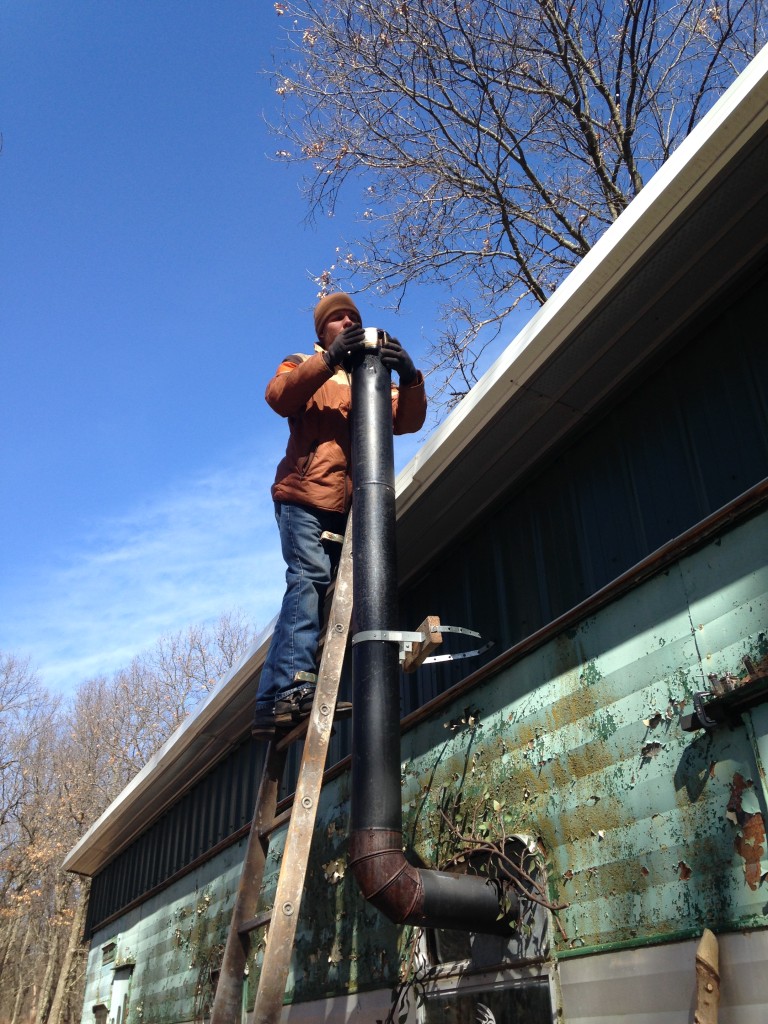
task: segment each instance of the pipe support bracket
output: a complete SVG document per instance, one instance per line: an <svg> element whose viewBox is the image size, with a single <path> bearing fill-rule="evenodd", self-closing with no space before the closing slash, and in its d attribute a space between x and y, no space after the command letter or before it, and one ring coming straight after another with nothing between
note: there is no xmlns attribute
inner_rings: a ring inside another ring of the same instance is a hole
<svg viewBox="0 0 768 1024"><path fill-rule="evenodd" d="M413 643L422 644L429 640L428 634L422 631L378 630L367 630L356 633L350 641L353 646L363 642L375 641L396 642L400 644L400 661L404 660L406 654L411 651ZM493 646L494 641L489 641L480 647L469 651L430 656L424 659L420 664L428 664L461 660L481 655ZM440 624L439 627L434 627L434 632L459 634L482 640L481 634L473 630L463 627Z"/></svg>

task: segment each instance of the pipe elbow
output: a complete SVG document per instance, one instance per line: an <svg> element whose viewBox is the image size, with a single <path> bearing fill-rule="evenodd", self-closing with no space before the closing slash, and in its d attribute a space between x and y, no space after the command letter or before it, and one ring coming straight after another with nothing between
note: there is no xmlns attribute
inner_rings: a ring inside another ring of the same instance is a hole
<svg viewBox="0 0 768 1024"><path fill-rule="evenodd" d="M373 828L353 831L350 837L350 866L365 899L397 924L409 923L423 917L424 891L420 871L407 861L402 850L402 832Z"/></svg>
<svg viewBox="0 0 768 1024"><path fill-rule="evenodd" d="M508 936L514 932L519 911L519 902L516 896L509 895L503 900L500 886L491 879L417 868L408 861L402 851L402 831L363 827L350 834L350 866L364 898L396 924L409 924L423 927L456 929Z"/></svg>

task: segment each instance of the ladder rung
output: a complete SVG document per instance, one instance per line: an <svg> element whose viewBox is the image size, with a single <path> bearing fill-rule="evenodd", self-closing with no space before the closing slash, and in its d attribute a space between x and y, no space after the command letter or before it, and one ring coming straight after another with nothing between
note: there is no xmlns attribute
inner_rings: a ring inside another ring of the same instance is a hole
<svg viewBox="0 0 768 1024"><path fill-rule="evenodd" d="M290 731L285 733L281 732L277 734L274 741L277 750L282 751L306 734L309 724L309 718L305 718Z"/></svg>
<svg viewBox="0 0 768 1024"><path fill-rule="evenodd" d="M238 929L238 934L244 936L257 929L271 922L273 912L269 910L258 915L244 922Z"/></svg>
<svg viewBox="0 0 768 1024"><path fill-rule="evenodd" d="M282 751L301 738L307 733L310 721L310 718L305 718L294 727L291 731L278 733L274 741L277 751ZM346 708L340 709L336 708L334 711L334 721L351 717L351 708Z"/></svg>
<svg viewBox="0 0 768 1024"><path fill-rule="evenodd" d="M259 833L260 838L267 838L275 831L290 820L292 812L292 805L280 814L275 816L271 823L262 828Z"/></svg>

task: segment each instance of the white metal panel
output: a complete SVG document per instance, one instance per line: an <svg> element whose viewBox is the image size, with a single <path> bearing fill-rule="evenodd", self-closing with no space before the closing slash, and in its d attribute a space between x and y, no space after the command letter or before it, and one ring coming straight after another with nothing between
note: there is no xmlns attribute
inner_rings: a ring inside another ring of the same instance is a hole
<svg viewBox="0 0 768 1024"><path fill-rule="evenodd" d="M695 972L696 941L685 942L563 960L559 967L564 1011L564 1024L605 1024L609 1021L621 1020L627 1024L688 1024L692 1020L696 985ZM768 931L719 936L721 996L718 1024L764 1024L768 1018Z"/></svg>

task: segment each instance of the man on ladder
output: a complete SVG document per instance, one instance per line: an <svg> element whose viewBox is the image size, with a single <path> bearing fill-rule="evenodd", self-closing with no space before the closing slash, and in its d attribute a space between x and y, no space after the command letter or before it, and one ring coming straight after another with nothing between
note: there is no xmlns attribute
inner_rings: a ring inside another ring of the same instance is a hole
<svg viewBox="0 0 768 1024"><path fill-rule="evenodd" d="M324 598L338 560L340 544L351 502L349 415L351 399L349 361L365 346L361 314L350 296L340 291L322 298L314 310L314 325L318 341L313 354L286 355L266 389L266 400L275 411L289 420L290 435L285 456L279 464L272 492L286 570L286 590L260 680L252 732L259 738L271 738L276 730L290 729L310 715L316 687L316 653L322 622ZM426 417L424 378L398 340L382 335L381 362L399 375L399 386L392 385L393 430L397 434L419 431Z"/></svg>

